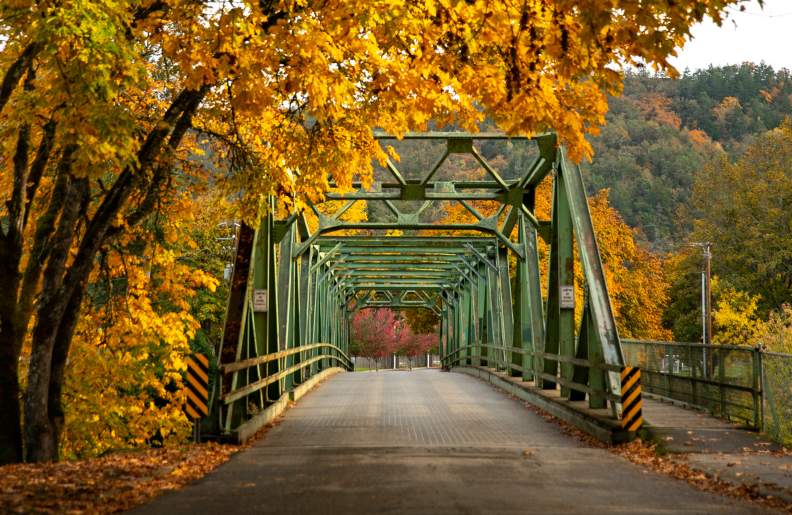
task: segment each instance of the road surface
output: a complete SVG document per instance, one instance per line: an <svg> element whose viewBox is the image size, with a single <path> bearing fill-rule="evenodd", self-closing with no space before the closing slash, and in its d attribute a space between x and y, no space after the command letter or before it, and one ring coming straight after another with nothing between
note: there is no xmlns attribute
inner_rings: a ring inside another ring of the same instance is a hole
<svg viewBox="0 0 792 515"><path fill-rule="evenodd" d="M567 435L517 401L468 375L430 370L338 373L299 401L266 436L203 479L177 492L167 494L133 512L139 514L252 514L259 513L296 514L415 513L426 514L519 513L599 514L690 513L765 513L760 507L692 489L688 484L646 470L602 449L592 448Z"/></svg>

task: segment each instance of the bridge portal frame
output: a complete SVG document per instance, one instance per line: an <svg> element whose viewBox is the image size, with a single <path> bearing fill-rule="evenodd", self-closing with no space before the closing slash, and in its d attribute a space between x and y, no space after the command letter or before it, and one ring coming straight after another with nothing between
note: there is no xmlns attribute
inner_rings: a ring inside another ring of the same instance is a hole
<svg viewBox="0 0 792 515"><path fill-rule="evenodd" d="M461 365L485 366L506 372L548 390L559 388L562 399L588 401L589 408L609 408L613 417L621 418L620 372L625 364L580 170L551 133L525 138L492 133L406 133L404 140L429 140L446 144L442 156L418 179L406 178L390 158L384 166L389 178L368 189L356 181L352 191L327 193L326 201L343 201L343 206L330 212L311 204L318 227L311 232L306 211L276 219L274 201L256 229L242 223L239 233L224 334L218 352L212 416L206 423L222 435L249 433L260 413L321 371L336 366L349 369L350 317L359 310L381 307L430 309L440 316L440 352L445 368ZM480 154L475 143L488 140L529 141L539 149L535 161L516 178L506 179ZM485 172L487 180L440 180L435 178L450 155L469 155ZM458 203L473 219L464 223L432 223L422 214L436 202ZM346 222L343 215L358 202L387 206L388 219ZM552 180L552 219L540 221L535 210L536 187L544 180ZM574 294L575 242L583 271L585 293L580 320L576 331ZM543 299L539 239L548 246L547 295ZM497 202L497 211L487 216L476 209L475 201ZM516 273L510 273L509 255L516 257ZM395 137L381 134L376 137L384 142ZM452 235L431 236L441 230Z"/></svg>

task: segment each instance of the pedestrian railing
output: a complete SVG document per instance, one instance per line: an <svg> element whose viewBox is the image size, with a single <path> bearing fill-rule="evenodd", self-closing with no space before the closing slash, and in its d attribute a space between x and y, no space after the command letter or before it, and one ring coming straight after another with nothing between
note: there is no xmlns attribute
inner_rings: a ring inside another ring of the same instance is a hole
<svg viewBox="0 0 792 515"><path fill-rule="evenodd" d="M642 385L645 392L684 402L692 406L705 409L715 416L744 423L752 428L761 429L763 425L762 364L763 352L758 348L742 346L634 340L623 339L621 343L626 364L639 367L642 371Z"/></svg>
<svg viewBox="0 0 792 515"><path fill-rule="evenodd" d="M448 352L443 356L443 366L450 368L459 365L485 366L496 370L507 371L513 375L521 375L535 381L543 381L558 385L562 388L594 396L615 403L621 402L621 396L605 391L596 391L584 382L588 374L588 369L595 369L604 372L620 372L623 367L601 363L594 363L589 360L508 346L478 343L474 343ZM543 362L553 362L559 365L555 374L547 373ZM569 372L565 372L563 364L587 371L581 378L573 369ZM523 363L522 356L529 355L532 366L526 368L516 362Z"/></svg>
<svg viewBox="0 0 792 515"><path fill-rule="evenodd" d="M792 444L792 355L766 351L762 345L745 346L622 339L621 344L625 365L640 367L643 391L705 410L715 416L734 421L763 432L778 442ZM540 359L610 370L607 365L593 365L578 359L509 347L481 344L475 344L453 349L442 357L445 368L460 365L484 365L501 370L530 373L572 389L587 391L586 386L559 376L552 377L542 372ZM524 371L511 356L524 353L532 355L535 370Z"/></svg>
<svg viewBox="0 0 792 515"><path fill-rule="evenodd" d="M786 444L792 444L792 355L772 352L761 352L763 397L764 403L763 429L773 440Z"/></svg>

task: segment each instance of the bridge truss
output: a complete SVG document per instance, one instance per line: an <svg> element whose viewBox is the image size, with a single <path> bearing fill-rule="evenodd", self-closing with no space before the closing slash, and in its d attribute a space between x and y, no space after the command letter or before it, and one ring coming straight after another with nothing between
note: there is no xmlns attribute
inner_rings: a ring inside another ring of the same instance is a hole
<svg viewBox="0 0 792 515"><path fill-rule="evenodd" d="M443 144L444 150L435 164L413 177L402 173L403 163L387 162L373 188L355 182L353 191L328 193L325 204L279 219L271 212L256 229L244 225L240 228L225 330L218 357L211 424L219 433L243 439L268 419L267 408L281 401L303 384L335 366L349 369L350 317L358 310L377 307L430 309L440 318L440 350L444 366L486 367L507 373L544 390L559 390L561 398L587 402L594 409L609 408L612 418L621 418L620 372L624 362L580 169L569 160L553 134L510 139L501 134L423 133L405 135L405 139ZM496 139L535 147L532 163L508 179L483 157L478 146ZM443 167L452 156L461 156L480 167L482 178L450 178ZM542 181L552 181L552 213L549 220L538 219L535 194ZM575 242L584 277L582 306L575 306L574 277ZM441 211L451 205L464 212L468 220L432 220L428 213ZM363 202L370 217L363 221L349 220L344 214ZM540 274L540 240L546 244L547 274ZM583 311L576 324L575 309Z"/></svg>

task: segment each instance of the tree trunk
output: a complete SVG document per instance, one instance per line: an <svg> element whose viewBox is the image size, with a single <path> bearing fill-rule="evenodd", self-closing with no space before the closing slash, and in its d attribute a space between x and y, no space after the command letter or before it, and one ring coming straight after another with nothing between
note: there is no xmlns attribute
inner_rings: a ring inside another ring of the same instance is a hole
<svg viewBox="0 0 792 515"><path fill-rule="evenodd" d="M20 329L18 325L16 299L20 278L18 269L21 251L15 231L9 226L9 234L3 234L0 229L0 284L4 290L0 297L0 464L19 462L22 458L22 445L20 419L20 406L18 370L20 347Z"/></svg>
<svg viewBox="0 0 792 515"><path fill-rule="evenodd" d="M19 83L25 71L29 69L33 60L37 53L41 50L42 46L39 42L29 44L7 70L0 85L0 113L10 98L12 93Z"/></svg>
<svg viewBox="0 0 792 515"><path fill-rule="evenodd" d="M52 342L53 338L41 337L47 333L54 334L57 329L60 314L66 307L57 301L47 303L48 309L39 311L34 334L35 345L32 350L28 375L28 382L24 406L26 415L24 432L26 461L36 462L41 461L50 461L56 459L57 450L52 444L54 440L53 429L50 425L48 414L48 401L49 381L53 348Z"/></svg>
<svg viewBox="0 0 792 515"><path fill-rule="evenodd" d="M22 437L20 419L20 397L18 371L18 353L14 351L14 344L15 336L10 328L13 321L8 319L4 313L0 313L0 465L22 461ZM8 299L14 300L9 294Z"/></svg>
<svg viewBox="0 0 792 515"><path fill-rule="evenodd" d="M184 89L173 101L160 123L147 136L138 154L138 166L125 168L103 199L86 229L71 265L66 270L65 260L71 246L74 230L61 233L61 229L72 228L89 189L87 179L78 179L72 191L74 198L65 202L58 229L52 243L53 248L44 275L44 284L37 311L37 320L33 332L31 357L25 401L25 422L24 435L25 453L27 461L52 461L58 458L59 435L63 422L63 411L60 398L65 364L81 300L98 251L110 233L112 224L133 192L140 188L146 193L145 183L140 183L160 156L163 145L169 136L168 147L176 149L190 124L191 117L210 87L206 86L197 91Z"/></svg>
<svg viewBox="0 0 792 515"><path fill-rule="evenodd" d="M45 271L41 299L38 307L28 374L28 384L25 399L25 427L24 431L26 459L30 461L49 461L57 459L57 444L55 430L49 420L49 392L54 345L58 330L71 297L70 293L65 295L63 278L67 258L74 236L74 226L79 215L86 190L87 179L71 180L57 229L52 240L52 252ZM68 173L71 162L62 163L64 168L60 173Z"/></svg>
<svg viewBox="0 0 792 515"><path fill-rule="evenodd" d="M76 289L67 305L55 339L53 353L48 395L48 417L51 430L50 433L52 440L48 447L54 449L55 455L54 459L59 459L59 443L65 421L65 414L62 403L62 390L65 374L65 369L73 334L77 324L80 309L86 285L82 285Z"/></svg>

